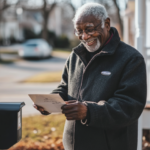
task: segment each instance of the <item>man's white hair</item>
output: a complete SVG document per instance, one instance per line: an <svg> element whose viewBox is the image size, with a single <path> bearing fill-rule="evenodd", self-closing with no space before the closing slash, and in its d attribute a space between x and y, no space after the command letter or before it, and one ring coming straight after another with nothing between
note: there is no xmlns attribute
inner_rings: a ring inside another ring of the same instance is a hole
<svg viewBox="0 0 150 150"><path fill-rule="evenodd" d="M98 3L87 3L83 5L79 8L78 9L76 12L74 17L73 20L74 26L76 22L80 17L91 15L95 16L96 19L97 17L97 19L102 21L102 28L104 28L104 22L105 20L108 16L107 12L104 6Z"/></svg>

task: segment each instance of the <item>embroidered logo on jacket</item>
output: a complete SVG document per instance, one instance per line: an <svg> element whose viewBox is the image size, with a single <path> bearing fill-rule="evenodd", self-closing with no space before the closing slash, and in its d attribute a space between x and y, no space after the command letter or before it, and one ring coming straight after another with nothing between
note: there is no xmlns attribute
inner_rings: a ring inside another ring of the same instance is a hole
<svg viewBox="0 0 150 150"><path fill-rule="evenodd" d="M111 72L107 71L102 71L101 74L103 75L107 75L105 76L111 75Z"/></svg>
<svg viewBox="0 0 150 150"><path fill-rule="evenodd" d="M98 102L98 105L102 105L101 106L105 104L106 101L104 100L102 100Z"/></svg>

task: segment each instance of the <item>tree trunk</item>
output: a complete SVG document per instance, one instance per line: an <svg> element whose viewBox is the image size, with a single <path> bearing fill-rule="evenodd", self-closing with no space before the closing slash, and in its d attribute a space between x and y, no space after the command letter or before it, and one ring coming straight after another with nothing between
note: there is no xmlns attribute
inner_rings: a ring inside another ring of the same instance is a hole
<svg viewBox="0 0 150 150"><path fill-rule="evenodd" d="M2 22L1 19L2 21L1 15L3 14L0 13L0 23ZM1 52L0 55L0 62L2 60L1 57ZM0 27L1 27L1 26L0 25Z"/></svg>
<svg viewBox="0 0 150 150"><path fill-rule="evenodd" d="M48 23L49 15L55 7L57 3L56 2L55 0L51 5L50 8L46 6L49 6L48 2L46 1L48 0L43 0L43 4L42 8L34 9L26 8L22 8L25 10L37 12L37 11L41 11L43 16L43 27L42 34L42 38L49 42L48 39L48 31L47 33L48 29L47 31ZM70 5L74 13L75 13L75 9L73 5L71 4L70 0L66 3Z"/></svg>
<svg viewBox="0 0 150 150"><path fill-rule="evenodd" d="M43 25L42 38L46 40L47 41L48 41L48 37L47 28L48 23L49 13L45 11L46 12L42 12L44 13L43 17L44 17Z"/></svg>
<svg viewBox="0 0 150 150"><path fill-rule="evenodd" d="M113 0L116 7L118 20L119 22L121 33L121 37L123 37L123 23L121 19L120 10L118 5L117 4L116 0Z"/></svg>
<svg viewBox="0 0 150 150"><path fill-rule="evenodd" d="M42 38L46 40L47 41L48 41L47 36L48 38L47 33L47 19L48 21L47 15L48 17L46 9L47 3L47 1L45 0L43 0L44 5L43 6L42 11L44 20L43 18L43 25Z"/></svg>
<svg viewBox="0 0 150 150"><path fill-rule="evenodd" d="M47 5L47 1L45 0L43 0L44 4L42 10L44 20L43 23L42 37L44 39L48 42L49 42L48 39L48 34L47 29L48 23L49 15L52 11L53 9L56 5L56 3L53 3L49 9L48 10L46 9Z"/></svg>

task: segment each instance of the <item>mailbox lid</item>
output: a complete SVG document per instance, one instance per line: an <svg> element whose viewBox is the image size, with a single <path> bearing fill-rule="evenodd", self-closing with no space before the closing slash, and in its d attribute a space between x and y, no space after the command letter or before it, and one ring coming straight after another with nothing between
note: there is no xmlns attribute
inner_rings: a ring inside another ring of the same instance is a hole
<svg viewBox="0 0 150 150"><path fill-rule="evenodd" d="M26 104L23 102L0 102L0 111L18 111L16 112L20 111L20 109Z"/></svg>

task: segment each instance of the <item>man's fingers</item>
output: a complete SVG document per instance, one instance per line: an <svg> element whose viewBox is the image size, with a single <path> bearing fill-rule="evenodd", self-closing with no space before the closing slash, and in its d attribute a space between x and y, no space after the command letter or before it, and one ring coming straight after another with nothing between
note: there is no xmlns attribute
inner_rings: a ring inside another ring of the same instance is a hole
<svg viewBox="0 0 150 150"><path fill-rule="evenodd" d="M69 120L78 120L77 115L78 114L74 113L68 116L66 116L66 119Z"/></svg>
<svg viewBox="0 0 150 150"><path fill-rule="evenodd" d="M63 107L67 104L65 104L61 106L61 109L63 109Z"/></svg>
<svg viewBox="0 0 150 150"><path fill-rule="evenodd" d="M68 118L69 117L75 117L73 118L77 117L77 113L75 112L70 113L72 114L66 114L64 115Z"/></svg>
<svg viewBox="0 0 150 150"><path fill-rule="evenodd" d="M34 103L33 106L35 109L39 109L38 108Z"/></svg>
<svg viewBox="0 0 150 150"><path fill-rule="evenodd" d="M33 107L38 110L42 112L43 111L45 111L43 107L33 104Z"/></svg>
<svg viewBox="0 0 150 150"><path fill-rule="evenodd" d="M71 109L69 107L65 107L69 105L74 105L78 103L78 101L76 100L69 100L71 101L66 101L66 105L65 103L61 108L62 109Z"/></svg>
<svg viewBox="0 0 150 150"><path fill-rule="evenodd" d="M45 111L44 108L39 107L38 110L41 111Z"/></svg>
<svg viewBox="0 0 150 150"><path fill-rule="evenodd" d="M64 110L61 112L64 114L70 114L76 112L77 112L77 108L72 108L74 109Z"/></svg>
<svg viewBox="0 0 150 150"><path fill-rule="evenodd" d="M66 104L61 107L63 110L68 110L73 108L77 106L77 103L73 103L68 105Z"/></svg>
<svg viewBox="0 0 150 150"><path fill-rule="evenodd" d="M45 111L43 107L37 105L38 110L43 111Z"/></svg>
<svg viewBox="0 0 150 150"><path fill-rule="evenodd" d="M66 101L66 104L76 103L78 101L76 100L68 100L70 101Z"/></svg>
<svg viewBox="0 0 150 150"><path fill-rule="evenodd" d="M70 120L76 120L74 119L71 117L65 119Z"/></svg>

